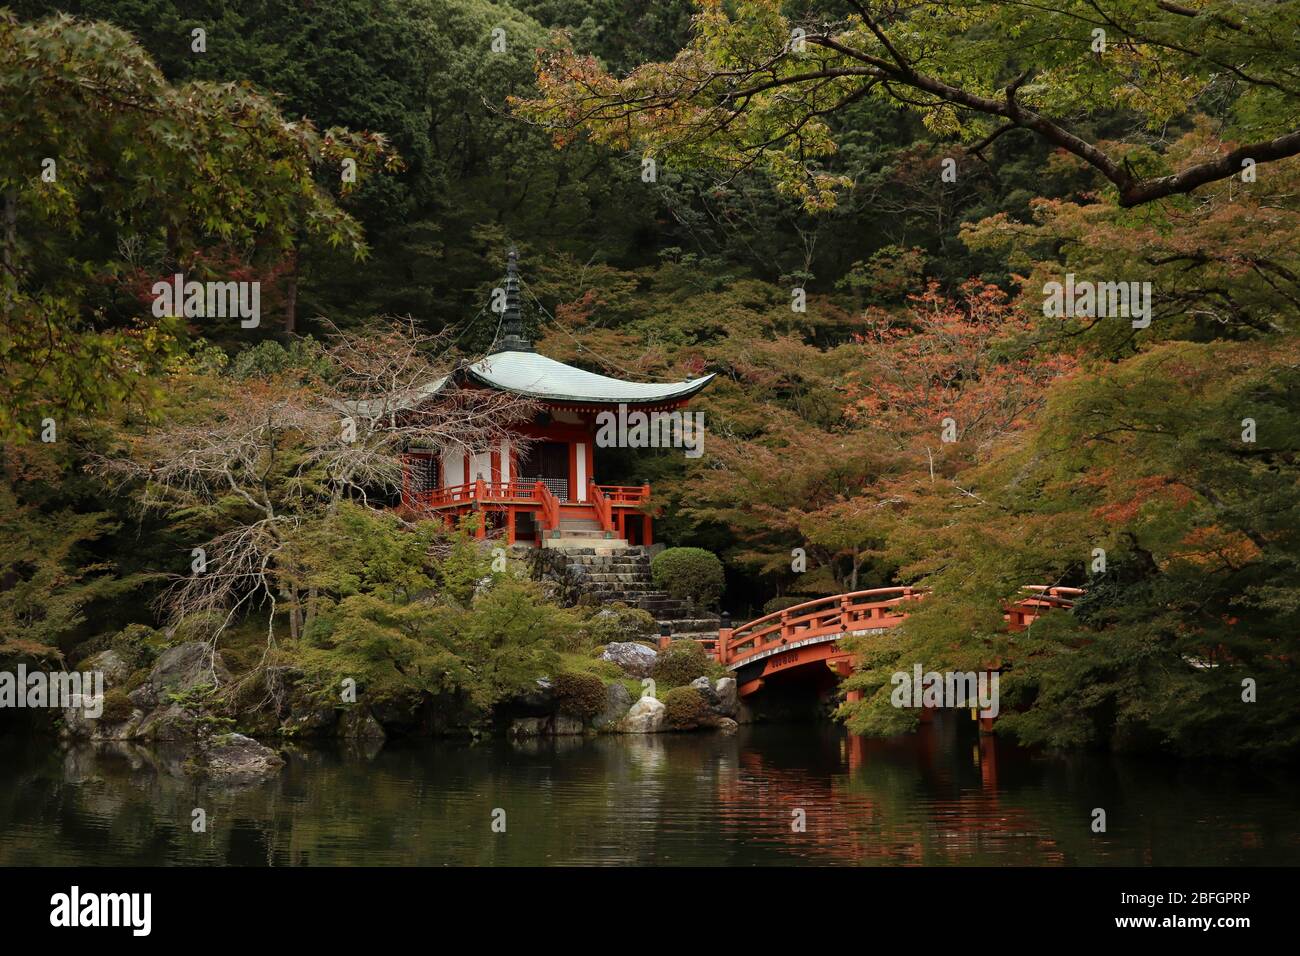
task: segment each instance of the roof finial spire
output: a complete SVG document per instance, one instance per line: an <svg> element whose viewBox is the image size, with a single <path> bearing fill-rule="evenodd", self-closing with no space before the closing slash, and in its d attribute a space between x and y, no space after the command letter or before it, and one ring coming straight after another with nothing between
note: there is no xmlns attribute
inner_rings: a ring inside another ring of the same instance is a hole
<svg viewBox="0 0 1300 956"><path fill-rule="evenodd" d="M512 245L508 253L505 292L505 309L502 319L502 336L493 351L533 351L532 343L524 336L521 313L519 284L517 263L518 255L516 248Z"/></svg>

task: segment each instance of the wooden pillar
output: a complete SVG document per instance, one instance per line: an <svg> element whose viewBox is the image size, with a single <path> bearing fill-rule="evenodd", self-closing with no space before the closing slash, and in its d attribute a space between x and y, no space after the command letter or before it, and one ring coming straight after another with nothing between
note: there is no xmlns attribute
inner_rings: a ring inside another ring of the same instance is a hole
<svg viewBox="0 0 1300 956"><path fill-rule="evenodd" d="M577 443L570 441L568 445L568 500L571 502L577 502L580 497L577 486L578 477L577 458Z"/></svg>
<svg viewBox="0 0 1300 956"><path fill-rule="evenodd" d="M515 526L516 522L516 508L512 505L508 505L506 509L506 538L507 546L511 546L515 544L516 538Z"/></svg>
<svg viewBox="0 0 1300 956"><path fill-rule="evenodd" d="M644 538L643 545L648 546L653 545L652 522L651 515L647 514L644 517Z"/></svg>

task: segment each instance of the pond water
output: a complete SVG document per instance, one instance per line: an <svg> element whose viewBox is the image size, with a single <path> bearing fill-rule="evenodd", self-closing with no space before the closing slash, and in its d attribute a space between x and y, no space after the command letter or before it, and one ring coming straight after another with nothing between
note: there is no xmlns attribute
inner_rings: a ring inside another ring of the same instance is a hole
<svg viewBox="0 0 1300 956"><path fill-rule="evenodd" d="M567 738L535 742L400 741L374 745L292 749L277 780L236 789L200 784L180 773L183 754L123 744L64 748L46 739L0 738L0 865L175 864L296 865L756 865L779 864L850 865L916 864L1199 865L1300 864L1297 773L1084 754L1040 755L974 733L960 721L938 721L913 735L882 741L862 741L826 724L759 725L731 737L709 734ZM1106 833L1091 831L1094 807L1106 809ZM192 832L194 809L206 812L206 832Z"/></svg>

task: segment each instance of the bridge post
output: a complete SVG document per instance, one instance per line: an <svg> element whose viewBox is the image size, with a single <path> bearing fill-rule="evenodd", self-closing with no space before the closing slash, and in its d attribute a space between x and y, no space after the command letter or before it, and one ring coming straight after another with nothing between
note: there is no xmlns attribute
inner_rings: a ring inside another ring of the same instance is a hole
<svg viewBox="0 0 1300 956"><path fill-rule="evenodd" d="M660 633L658 643L659 649L664 650L668 648L672 642L670 625L663 622L660 626Z"/></svg>
<svg viewBox="0 0 1300 956"><path fill-rule="evenodd" d="M720 616L720 625L718 634L717 653L719 663L726 664L728 659L728 642L733 632L731 616L729 612L722 612Z"/></svg>

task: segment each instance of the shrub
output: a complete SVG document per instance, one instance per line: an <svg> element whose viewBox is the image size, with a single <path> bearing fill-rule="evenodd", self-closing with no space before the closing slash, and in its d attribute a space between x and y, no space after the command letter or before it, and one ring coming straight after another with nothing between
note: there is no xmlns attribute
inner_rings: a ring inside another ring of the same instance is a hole
<svg viewBox="0 0 1300 956"><path fill-rule="evenodd" d="M654 664L653 675L658 683L667 687L675 687L686 684L700 676L710 674L714 666L703 646L694 640L685 639L672 642L667 649L660 652Z"/></svg>
<svg viewBox="0 0 1300 956"><path fill-rule="evenodd" d="M697 726L709 713L709 708L704 696L692 687L677 687L668 691L663 699L666 711L665 716L667 725L675 729L689 729Z"/></svg>
<svg viewBox="0 0 1300 956"><path fill-rule="evenodd" d="M667 548L654 557L651 566L652 577L656 585L674 597L704 606L714 605L721 596L724 582L723 566L717 556L702 548Z"/></svg>
<svg viewBox="0 0 1300 956"><path fill-rule="evenodd" d="M115 689L105 692L103 699L101 719L106 723L119 723L130 718L134 709L134 706L124 690Z"/></svg>
<svg viewBox="0 0 1300 956"><path fill-rule="evenodd" d="M615 603L594 613L586 624L584 629L590 644L595 645L652 639L656 632L656 622L649 613L639 608L629 607L622 603Z"/></svg>
<svg viewBox="0 0 1300 956"><path fill-rule="evenodd" d="M559 710L564 713L585 720L595 717L604 707L606 699L605 684L600 678L590 674L572 673L561 673L556 676L553 685Z"/></svg>

